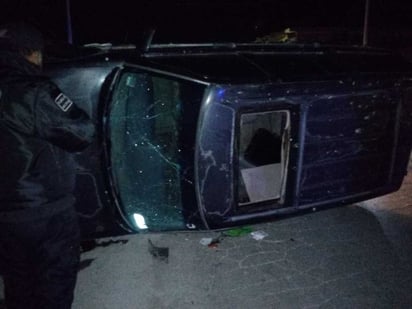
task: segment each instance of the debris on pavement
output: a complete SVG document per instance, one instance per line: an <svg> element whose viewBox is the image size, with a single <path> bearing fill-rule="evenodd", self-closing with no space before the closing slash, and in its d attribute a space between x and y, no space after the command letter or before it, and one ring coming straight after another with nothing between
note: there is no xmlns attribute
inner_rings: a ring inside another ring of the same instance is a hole
<svg viewBox="0 0 412 309"><path fill-rule="evenodd" d="M208 247L211 248L217 248L217 247L220 242L220 238L218 237L213 239L212 240L209 244Z"/></svg>
<svg viewBox="0 0 412 309"><path fill-rule="evenodd" d="M254 230L250 227L246 226L242 227L240 227L226 230L221 233L225 236L234 237L238 237L249 234Z"/></svg>
<svg viewBox="0 0 412 309"><path fill-rule="evenodd" d="M201 238L200 243L201 244L210 248L216 248L220 242L221 238L219 237L215 237L217 238Z"/></svg>
<svg viewBox="0 0 412 309"><path fill-rule="evenodd" d="M258 240L258 241L263 239L268 236L268 233L267 233L263 231L259 230L260 231L254 231L250 233L252 237L256 240Z"/></svg>
<svg viewBox="0 0 412 309"><path fill-rule="evenodd" d="M213 238L201 238L200 243L202 245L207 246L212 243Z"/></svg>
<svg viewBox="0 0 412 309"><path fill-rule="evenodd" d="M205 237L200 239L199 243L204 246L208 246L210 248L217 248L218 244L226 237L240 237L246 235L250 235L256 240L261 240L268 236L269 235L265 232L260 230L261 231L253 231L252 227L247 226L243 226L245 227L241 227L224 230L219 236L214 238L212 237Z"/></svg>
<svg viewBox="0 0 412 309"><path fill-rule="evenodd" d="M158 247L154 245L150 239L148 239L149 248L148 249L150 254L154 257L158 259L167 263L168 263L169 252L169 248L167 247Z"/></svg>

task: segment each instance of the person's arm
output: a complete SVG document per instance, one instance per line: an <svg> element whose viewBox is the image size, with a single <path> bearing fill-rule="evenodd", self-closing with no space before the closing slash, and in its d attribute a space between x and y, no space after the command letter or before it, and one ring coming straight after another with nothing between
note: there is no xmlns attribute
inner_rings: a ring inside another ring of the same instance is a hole
<svg viewBox="0 0 412 309"><path fill-rule="evenodd" d="M38 135L53 144L67 151L72 152L80 151L87 147L93 140L95 132L95 128L89 116L65 95L61 92L57 86L50 82L39 87L34 107L35 117L35 129Z"/></svg>

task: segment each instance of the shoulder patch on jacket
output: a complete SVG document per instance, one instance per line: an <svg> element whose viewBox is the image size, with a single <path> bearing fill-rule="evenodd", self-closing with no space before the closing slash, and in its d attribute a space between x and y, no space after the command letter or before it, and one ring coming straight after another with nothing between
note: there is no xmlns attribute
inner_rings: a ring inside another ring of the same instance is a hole
<svg viewBox="0 0 412 309"><path fill-rule="evenodd" d="M60 93L54 100L56 104L63 112L67 112L73 104L73 103L67 96L62 93Z"/></svg>

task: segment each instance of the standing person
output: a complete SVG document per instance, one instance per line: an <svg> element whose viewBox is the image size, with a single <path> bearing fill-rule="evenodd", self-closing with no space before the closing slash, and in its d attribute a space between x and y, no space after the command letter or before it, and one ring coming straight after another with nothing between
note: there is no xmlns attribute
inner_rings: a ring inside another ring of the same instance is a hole
<svg viewBox="0 0 412 309"><path fill-rule="evenodd" d="M79 262L79 230L72 191L75 183L74 161L71 153L81 151L91 143L94 133L94 127L86 113L75 105L53 82L41 75L43 43L42 35L33 27L23 23L17 23L0 27L0 272L3 277L6 303L7 308L44 309L50 308L63 309L71 307Z"/></svg>

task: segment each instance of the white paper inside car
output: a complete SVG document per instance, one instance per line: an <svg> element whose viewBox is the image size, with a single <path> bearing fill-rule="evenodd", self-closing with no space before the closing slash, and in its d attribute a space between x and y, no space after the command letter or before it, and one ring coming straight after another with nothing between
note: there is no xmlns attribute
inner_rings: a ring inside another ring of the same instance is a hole
<svg viewBox="0 0 412 309"><path fill-rule="evenodd" d="M280 198L281 187L282 183L282 165L279 163L256 167L243 169L242 168L241 173L250 201L251 202L256 202Z"/></svg>

